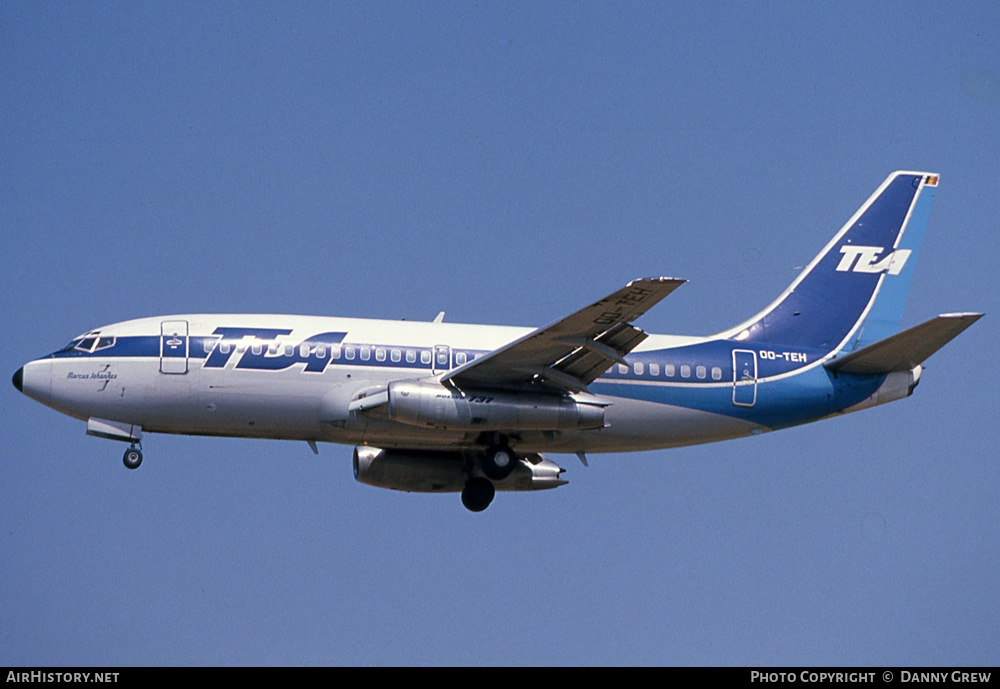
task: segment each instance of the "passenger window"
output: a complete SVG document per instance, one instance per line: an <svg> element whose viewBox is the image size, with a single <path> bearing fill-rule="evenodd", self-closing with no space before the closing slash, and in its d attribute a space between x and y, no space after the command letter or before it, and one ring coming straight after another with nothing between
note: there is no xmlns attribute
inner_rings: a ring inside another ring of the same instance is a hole
<svg viewBox="0 0 1000 689"><path fill-rule="evenodd" d="M294 349L295 349L293 345L288 344L284 346L284 354L286 357L290 357L294 355Z"/></svg>
<svg viewBox="0 0 1000 689"><path fill-rule="evenodd" d="M215 341L207 339L203 341L203 347L206 354L210 353L214 347Z"/></svg>
<svg viewBox="0 0 1000 689"><path fill-rule="evenodd" d="M400 350L396 349L392 349L390 352L391 361L397 363L401 361L401 354Z"/></svg>
<svg viewBox="0 0 1000 689"><path fill-rule="evenodd" d="M386 350L382 348L377 348L375 351L375 357L377 361L381 362L385 361L386 357Z"/></svg>
<svg viewBox="0 0 1000 689"><path fill-rule="evenodd" d="M633 370L636 375L644 375L644 364L641 362L635 362L633 365Z"/></svg>
<svg viewBox="0 0 1000 689"><path fill-rule="evenodd" d="M713 367L711 371L712 375L712 379L718 381L722 379L722 369L719 367Z"/></svg>
<svg viewBox="0 0 1000 689"><path fill-rule="evenodd" d="M360 347L360 358L364 361L368 361L371 357L371 352L370 348L366 347Z"/></svg>
<svg viewBox="0 0 1000 689"><path fill-rule="evenodd" d="M680 368L680 373L682 378L689 378L691 374L691 367L688 365L682 365Z"/></svg>
<svg viewBox="0 0 1000 689"><path fill-rule="evenodd" d="M629 369L626 365L622 364L618 364L618 373L622 375L626 375L629 371Z"/></svg>
<svg viewBox="0 0 1000 689"><path fill-rule="evenodd" d="M339 345L335 345L331 347L331 358L334 360L340 360L342 351Z"/></svg>
<svg viewBox="0 0 1000 689"><path fill-rule="evenodd" d="M649 363L649 372L651 376L658 376L660 373L660 368L659 364L655 363Z"/></svg>
<svg viewBox="0 0 1000 689"><path fill-rule="evenodd" d="M346 346L344 349L344 355L347 360L354 360L355 356L355 346Z"/></svg>
<svg viewBox="0 0 1000 689"><path fill-rule="evenodd" d="M299 354L301 358L308 358L310 353L310 349L309 345L303 344L299 348Z"/></svg>
<svg viewBox="0 0 1000 689"><path fill-rule="evenodd" d="M421 363L426 365L431 363L431 352L427 350L421 350L420 357Z"/></svg>
<svg viewBox="0 0 1000 689"><path fill-rule="evenodd" d="M315 350L316 357L321 359L326 357L326 349L324 345L318 345Z"/></svg>
<svg viewBox="0 0 1000 689"><path fill-rule="evenodd" d="M460 366L465 364L467 361L467 356L465 352L460 352L455 354L456 365Z"/></svg>
<svg viewBox="0 0 1000 689"><path fill-rule="evenodd" d="M668 377L675 377L675 365L671 364L666 364L664 368L665 370L665 375Z"/></svg>
<svg viewBox="0 0 1000 689"><path fill-rule="evenodd" d="M263 350L263 346L260 344L253 344L251 347L252 354L255 356L259 356Z"/></svg>
<svg viewBox="0 0 1000 689"><path fill-rule="evenodd" d="M413 350L406 350L405 354L405 358L407 363L416 363L416 352Z"/></svg>
<svg viewBox="0 0 1000 689"><path fill-rule="evenodd" d="M700 365L696 369L696 375L698 379L705 379L707 374L706 366Z"/></svg>
<svg viewBox="0 0 1000 689"><path fill-rule="evenodd" d="M231 345L226 342L222 342L219 347L219 351L224 355L230 354L231 349Z"/></svg>

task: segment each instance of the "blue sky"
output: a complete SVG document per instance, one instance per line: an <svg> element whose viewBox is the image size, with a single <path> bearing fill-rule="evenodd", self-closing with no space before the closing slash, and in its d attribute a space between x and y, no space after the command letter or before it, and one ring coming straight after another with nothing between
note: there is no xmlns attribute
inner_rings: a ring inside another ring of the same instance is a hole
<svg viewBox="0 0 1000 689"><path fill-rule="evenodd" d="M430 319L442 309L450 321L542 326L642 275L670 275L691 280L638 322L646 331L701 335L733 325L768 304L893 169L926 169L942 175L903 325L953 311L985 311L987 316L930 360L913 398L863 413L746 440L669 451L592 456L589 468L560 455L570 485L542 494L503 494L481 515L465 512L456 496L413 495L373 489L352 480L349 447L325 445L316 458L304 443L148 436L141 470L123 469L120 444L88 437L82 425L4 387L0 517L0 664L13 665L226 664L720 664L943 665L1000 663L999 445L992 357L997 339L1000 117L1000 12L994 2L786 3L89 3L7 2L0 5L0 296L8 340L0 355L7 374L91 328L129 318L186 312L264 312Z"/></svg>

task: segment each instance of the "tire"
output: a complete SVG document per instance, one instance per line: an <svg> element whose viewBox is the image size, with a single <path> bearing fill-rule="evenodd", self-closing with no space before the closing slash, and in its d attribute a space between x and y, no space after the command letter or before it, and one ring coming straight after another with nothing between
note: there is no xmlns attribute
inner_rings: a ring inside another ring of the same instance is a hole
<svg viewBox="0 0 1000 689"><path fill-rule="evenodd" d="M488 479L481 477L474 477L468 481L461 495L463 505L469 510L473 512L480 512L486 509L491 503L495 495L495 489L492 483Z"/></svg>
<svg viewBox="0 0 1000 689"><path fill-rule="evenodd" d="M138 468L142 462L142 454L140 450L134 448L130 448L123 454L123 463L126 468L133 470Z"/></svg>
<svg viewBox="0 0 1000 689"><path fill-rule="evenodd" d="M488 448L483 454L481 460L481 464L483 472L486 476L495 481L499 481L507 478L516 466L518 460L517 456L509 447L503 446L494 446Z"/></svg>

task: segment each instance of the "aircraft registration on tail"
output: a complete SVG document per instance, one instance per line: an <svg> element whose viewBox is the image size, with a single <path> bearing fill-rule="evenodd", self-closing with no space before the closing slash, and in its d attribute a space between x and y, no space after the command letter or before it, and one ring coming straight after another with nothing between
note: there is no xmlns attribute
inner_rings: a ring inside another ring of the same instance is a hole
<svg viewBox="0 0 1000 689"><path fill-rule="evenodd" d="M920 379L923 361L982 316L977 313L947 313L898 333L938 178L937 174L904 171L892 173L776 300L749 320L714 336L698 337L647 334L633 322L685 281L667 277L641 278L560 320L539 328L422 322L282 315L175 315L126 321L86 332L51 354L27 363L12 376L15 387L29 397L87 423L87 434L127 442L123 463L132 470L142 463L141 441L145 432L300 440L316 451L318 441L354 445L354 475L359 482L403 491L460 492L464 506L476 512L487 508L497 491L542 490L564 485L563 468L542 453L574 453L586 464L587 453L651 450L733 439L807 423L908 397Z"/></svg>

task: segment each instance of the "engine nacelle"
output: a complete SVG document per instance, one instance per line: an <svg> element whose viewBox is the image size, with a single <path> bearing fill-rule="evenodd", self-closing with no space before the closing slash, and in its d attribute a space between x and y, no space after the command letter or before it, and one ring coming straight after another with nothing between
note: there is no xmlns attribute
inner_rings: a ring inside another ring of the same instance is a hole
<svg viewBox="0 0 1000 689"><path fill-rule="evenodd" d="M410 450L387 450L366 446L355 447L353 462L355 479L359 482L378 487L410 492L459 492L463 490L469 477L466 453ZM543 455L532 454L520 459L511 474L503 480L494 482L496 491L521 491L551 489L568 482L560 477L563 469Z"/></svg>
<svg viewBox="0 0 1000 689"><path fill-rule="evenodd" d="M567 396L525 392L501 392L460 390L436 384L407 381L395 381L388 385L388 414L394 420L414 425L453 430L478 431L502 431L535 430L544 431L598 429L604 427L604 406L582 402Z"/></svg>

